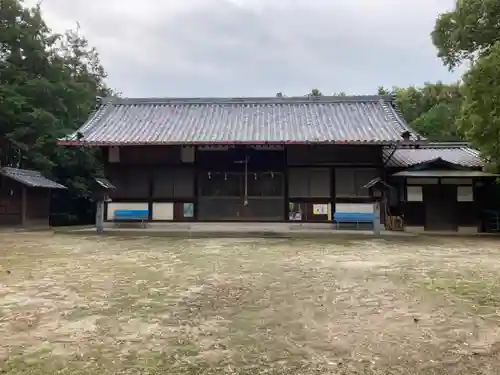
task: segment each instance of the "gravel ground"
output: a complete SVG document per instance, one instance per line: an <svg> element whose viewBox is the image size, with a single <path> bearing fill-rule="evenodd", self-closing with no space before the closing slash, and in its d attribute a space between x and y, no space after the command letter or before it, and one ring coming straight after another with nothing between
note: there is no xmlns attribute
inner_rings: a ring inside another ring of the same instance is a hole
<svg viewBox="0 0 500 375"><path fill-rule="evenodd" d="M0 373L28 374L293 374L497 374L500 367L500 240L429 237L379 239L346 238L313 240L285 239L176 239L156 237L117 237L38 233L0 233Z"/></svg>

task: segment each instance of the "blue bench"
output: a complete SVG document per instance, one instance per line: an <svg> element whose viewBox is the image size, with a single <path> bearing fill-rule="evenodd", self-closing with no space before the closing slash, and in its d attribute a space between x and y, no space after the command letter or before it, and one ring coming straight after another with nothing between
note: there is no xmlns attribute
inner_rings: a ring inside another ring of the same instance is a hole
<svg viewBox="0 0 500 375"><path fill-rule="evenodd" d="M120 209L114 211L113 222L133 222L140 221L145 228L145 223L149 218L149 210L136 210Z"/></svg>
<svg viewBox="0 0 500 375"><path fill-rule="evenodd" d="M364 223L373 223L375 215L372 213L365 213L343 212L335 212L333 218L333 223L339 228L340 224L343 223L356 224L357 228L359 228L359 224Z"/></svg>

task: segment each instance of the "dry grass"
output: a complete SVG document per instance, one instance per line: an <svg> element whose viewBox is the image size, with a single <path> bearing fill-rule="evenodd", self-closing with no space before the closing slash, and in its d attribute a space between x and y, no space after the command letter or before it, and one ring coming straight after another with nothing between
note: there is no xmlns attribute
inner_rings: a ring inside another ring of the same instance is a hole
<svg viewBox="0 0 500 375"><path fill-rule="evenodd" d="M0 373L25 374L329 374L497 374L500 367L500 242L493 239L410 238L385 240L349 240L340 238L334 241L203 239L132 238L10 233L0 235Z"/></svg>

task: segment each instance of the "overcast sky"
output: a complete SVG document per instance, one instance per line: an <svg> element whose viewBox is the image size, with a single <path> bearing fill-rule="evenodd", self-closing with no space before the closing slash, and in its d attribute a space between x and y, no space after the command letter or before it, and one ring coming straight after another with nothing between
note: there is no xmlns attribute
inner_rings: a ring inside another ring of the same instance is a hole
<svg viewBox="0 0 500 375"><path fill-rule="evenodd" d="M380 84L388 87L397 86L420 85L427 81L456 81L460 76L448 72L437 58L429 35L438 14L449 9L455 0L140 0L43 0L42 7L46 21L54 31L63 31L80 23L82 33L100 52L103 64L109 75L108 84L126 96L271 96L280 91L288 95L302 95L317 87L325 94L342 91L352 94L373 94ZM27 0L26 4L35 4L37 0Z"/></svg>

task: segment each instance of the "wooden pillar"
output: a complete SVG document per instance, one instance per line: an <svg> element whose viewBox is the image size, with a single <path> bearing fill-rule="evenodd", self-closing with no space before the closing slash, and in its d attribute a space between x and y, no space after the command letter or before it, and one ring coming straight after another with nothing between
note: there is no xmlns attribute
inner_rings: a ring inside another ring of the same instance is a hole
<svg viewBox="0 0 500 375"><path fill-rule="evenodd" d="M373 230L375 235L378 236L381 234L381 206L379 201L378 200L373 203L373 211L374 215Z"/></svg>
<svg viewBox="0 0 500 375"><path fill-rule="evenodd" d="M148 173L148 221L152 221L153 215L153 204L154 184L155 167L150 167Z"/></svg>
<svg viewBox="0 0 500 375"><path fill-rule="evenodd" d="M334 215L336 208L335 209L336 201L336 168L331 166L330 171L330 205L329 209L330 209L331 220L333 221Z"/></svg>
<svg viewBox="0 0 500 375"><path fill-rule="evenodd" d="M96 213L96 230L98 234L102 234L104 230L104 200L100 197L97 202Z"/></svg>
<svg viewBox="0 0 500 375"><path fill-rule="evenodd" d="M482 195L478 194L478 182L481 181L476 179L472 179L472 185L474 205L474 210L475 218L478 230L478 232L484 232L484 225L483 221L482 212L484 202L484 198ZM483 185L484 187L484 182Z"/></svg>
<svg viewBox="0 0 500 375"><path fill-rule="evenodd" d="M284 159L283 180L283 192L284 200L283 215L284 221L289 221L289 182L288 165L287 148L288 147L284 146Z"/></svg>
<svg viewBox="0 0 500 375"><path fill-rule="evenodd" d="M27 223L27 188L24 186L23 185L21 192L21 226L25 226Z"/></svg>
<svg viewBox="0 0 500 375"><path fill-rule="evenodd" d="M194 162L192 166L193 168L193 185L194 183L193 190L193 220L198 222L199 218L199 206L201 190L200 187L200 171L201 169L199 165L199 151L197 145L194 149Z"/></svg>

